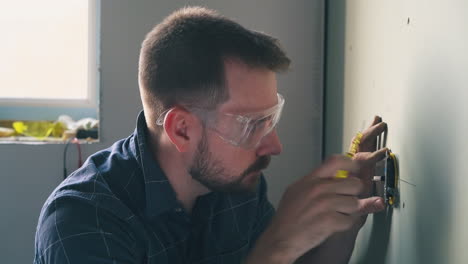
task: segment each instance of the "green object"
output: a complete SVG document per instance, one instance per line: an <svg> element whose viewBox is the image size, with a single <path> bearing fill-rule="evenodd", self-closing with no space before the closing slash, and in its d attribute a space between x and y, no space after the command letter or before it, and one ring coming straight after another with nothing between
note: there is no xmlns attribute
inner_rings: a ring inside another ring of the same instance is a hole
<svg viewBox="0 0 468 264"><path fill-rule="evenodd" d="M62 135L65 130L65 126L62 122L40 121L18 121L13 123L13 128L17 134L21 134L27 136L34 137L39 139L43 139L51 136L54 137L62 137Z"/></svg>

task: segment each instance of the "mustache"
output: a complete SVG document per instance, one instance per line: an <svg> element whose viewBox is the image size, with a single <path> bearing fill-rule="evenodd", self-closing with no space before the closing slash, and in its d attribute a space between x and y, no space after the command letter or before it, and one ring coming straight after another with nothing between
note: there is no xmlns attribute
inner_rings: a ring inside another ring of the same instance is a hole
<svg viewBox="0 0 468 264"><path fill-rule="evenodd" d="M262 170L268 167L269 164L271 160L271 156L261 156L261 157L257 159L254 163L245 170L244 175L246 175L252 172L254 172Z"/></svg>

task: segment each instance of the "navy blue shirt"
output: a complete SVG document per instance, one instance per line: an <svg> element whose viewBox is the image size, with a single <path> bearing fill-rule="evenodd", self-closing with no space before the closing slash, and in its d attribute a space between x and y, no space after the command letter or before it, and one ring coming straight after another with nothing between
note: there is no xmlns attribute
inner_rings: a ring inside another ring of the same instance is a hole
<svg viewBox="0 0 468 264"><path fill-rule="evenodd" d="M240 263L248 253L273 216L274 208L267 199L267 188L263 175L256 193L248 194L229 194L212 192L198 198L190 215L185 212L167 178L152 156L146 141L147 129L143 111L138 117L136 130L132 135L115 143L109 148L91 155L82 167L73 173L56 188L44 204L40 214L35 240L35 264L61 263L156 263L160 264L169 263Z"/></svg>

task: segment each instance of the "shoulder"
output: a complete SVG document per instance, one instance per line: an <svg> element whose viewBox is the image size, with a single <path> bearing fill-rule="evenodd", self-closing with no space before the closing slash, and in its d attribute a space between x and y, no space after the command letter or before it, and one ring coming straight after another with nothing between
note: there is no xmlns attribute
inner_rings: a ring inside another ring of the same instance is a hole
<svg viewBox="0 0 468 264"><path fill-rule="evenodd" d="M78 260L85 260L81 255L103 260L106 256L100 254L106 253L110 256L128 257L123 252L133 252L130 248L134 247L138 236L141 236L141 225L135 214L136 209L127 204L118 187L130 176L129 172L138 170L133 158L125 155L124 151L116 150L122 145L123 141L118 141L110 148L100 151L89 157L84 165L66 178L52 193L44 204L40 214L35 238L36 258L51 260L44 263L59 263L73 255Z"/></svg>
<svg viewBox="0 0 468 264"><path fill-rule="evenodd" d="M129 197L130 194L135 195L143 193L142 170L137 160L132 141L134 137L130 136L129 138L123 139L116 142L109 148L99 151L89 157L83 165L83 166L72 173L54 190L45 203L44 207L46 207L54 201L59 200L65 197L77 199L81 199L91 205L99 207L108 208L120 214L123 212L123 217L127 217L126 211L119 207L128 207L134 212L138 211L137 205L131 201L140 200L135 197Z"/></svg>
<svg viewBox="0 0 468 264"><path fill-rule="evenodd" d="M102 260L113 256L128 257L123 252L131 252L137 242L135 235L135 223L131 221L135 219L131 211L113 197L106 194L96 194L96 198L88 197L72 191L55 196L44 205L40 215L35 238L36 257L47 263L60 263L66 259L85 260L94 256Z"/></svg>

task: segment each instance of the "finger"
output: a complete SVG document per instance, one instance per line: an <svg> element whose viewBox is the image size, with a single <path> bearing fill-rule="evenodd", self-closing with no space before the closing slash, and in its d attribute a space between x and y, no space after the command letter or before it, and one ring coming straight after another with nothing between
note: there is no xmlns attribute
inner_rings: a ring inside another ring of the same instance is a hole
<svg viewBox="0 0 468 264"><path fill-rule="evenodd" d="M331 213L329 218L325 220L333 226L336 231L344 231L349 229L355 224L357 220L360 216L358 216L355 214L345 214L338 212L334 212L332 213Z"/></svg>
<svg viewBox="0 0 468 264"><path fill-rule="evenodd" d="M386 156L389 150L388 148L384 148L374 152L361 152L357 153L354 157L354 159L362 165L364 166L373 165L378 162L384 159Z"/></svg>
<svg viewBox="0 0 468 264"><path fill-rule="evenodd" d="M368 151L375 150L376 147L378 142L377 141L377 137L387 130L388 125L384 122L381 122L381 118L380 117L376 117L376 118L371 126L364 131L362 136L361 143L358 148L358 152L364 152Z"/></svg>
<svg viewBox="0 0 468 264"><path fill-rule="evenodd" d="M381 122L382 122L382 118L381 117L376 115L374 118L374 119L371 125L369 126L371 127Z"/></svg>
<svg viewBox="0 0 468 264"><path fill-rule="evenodd" d="M370 155L366 163L374 164L382 160L386 157L389 150L388 148L384 148L370 154Z"/></svg>
<svg viewBox="0 0 468 264"><path fill-rule="evenodd" d="M323 164L312 173L313 177L326 178L334 178L338 170L343 170L347 171L351 173L357 173L360 171L360 167L358 163L347 157L343 155L334 155L326 160Z"/></svg>
<svg viewBox="0 0 468 264"><path fill-rule="evenodd" d="M376 137L384 132L387 128L387 123L383 122L381 122L369 128L368 137L373 138L371 137Z"/></svg>
<svg viewBox="0 0 468 264"><path fill-rule="evenodd" d="M359 205L358 214L360 215L364 215L379 212L385 209L385 204L382 197L369 197L371 198L361 199L358 201Z"/></svg>
<svg viewBox="0 0 468 264"><path fill-rule="evenodd" d="M362 191L364 187L362 182L359 178L353 177L342 179L324 179L319 182L318 193L322 194L343 195L355 196L359 195Z"/></svg>
<svg viewBox="0 0 468 264"><path fill-rule="evenodd" d="M334 196L329 196L328 199L327 203L330 209L340 213L346 214L350 215L359 213L360 208L360 204L359 200L356 196L342 195L332 195Z"/></svg>

